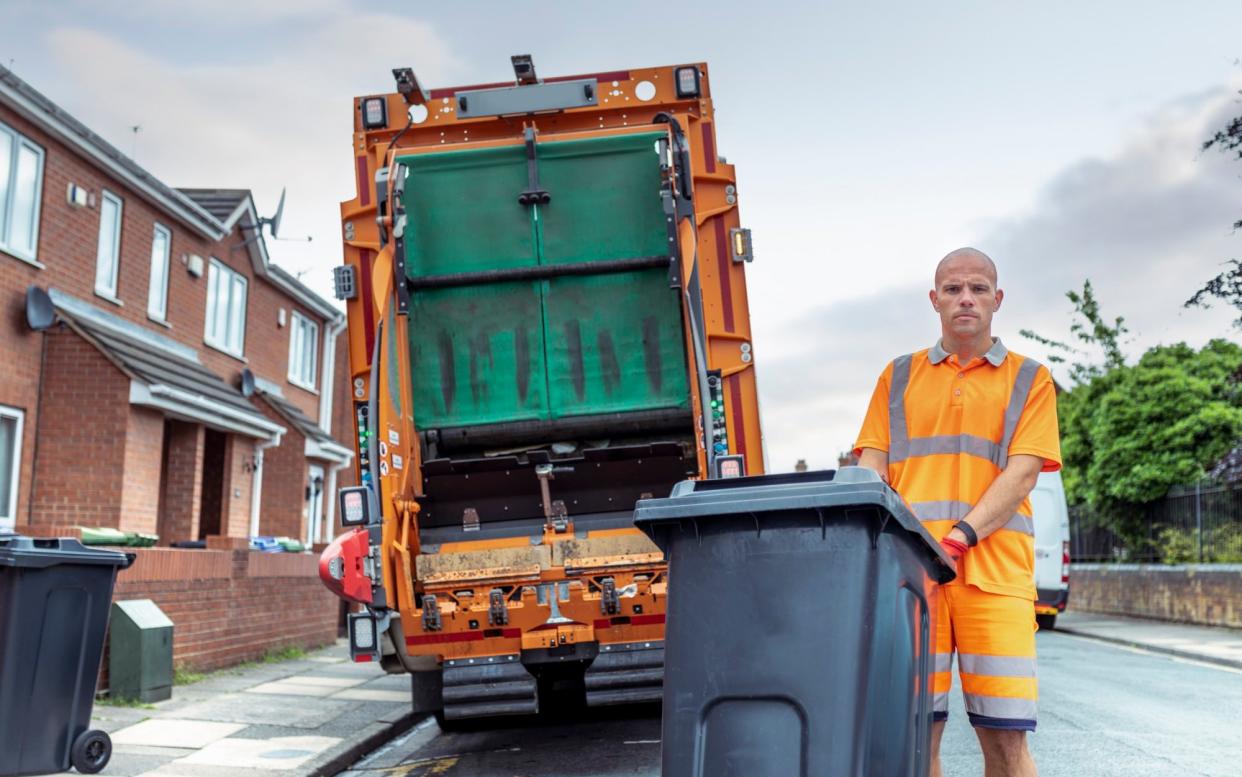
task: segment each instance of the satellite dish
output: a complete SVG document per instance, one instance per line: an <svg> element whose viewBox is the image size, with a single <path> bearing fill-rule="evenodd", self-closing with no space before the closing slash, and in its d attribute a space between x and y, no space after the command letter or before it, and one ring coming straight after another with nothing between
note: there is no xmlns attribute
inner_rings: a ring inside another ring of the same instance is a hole
<svg viewBox="0 0 1242 777"><path fill-rule="evenodd" d="M282 192L280 196L275 214L268 222L270 225L272 237L277 238L283 213L286 195L286 188L282 186Z"/></svg>
<svg viewBox="0 0 1242 777"><path fill-rule="evenodd" d="M31 285L28 289L26 295L26 318L29 328L34 331L43 331L51 327L56 321L55 309L50 297L46 291L36 285Z"/></svg>
<svg viewBox="0 0 1242 777"><path fill-rule="evenodd" d="M255 393L256 387L255 374L248 368L243 368L240 373L239 384L239 389L243 396L249 398Z"/></svg>

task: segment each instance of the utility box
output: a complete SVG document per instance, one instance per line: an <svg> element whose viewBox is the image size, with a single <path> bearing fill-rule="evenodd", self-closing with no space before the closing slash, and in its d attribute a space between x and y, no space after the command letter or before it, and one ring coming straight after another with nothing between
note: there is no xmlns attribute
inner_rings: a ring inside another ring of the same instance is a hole
<svg viewBox="0 0 1242 777"><path fill-rule="evenodd" d="M153 601L144 599L115 602L112 608L109 671L109 690L112 698L134 699L145 703L170 699L173 680L173 623Z"/></svg>

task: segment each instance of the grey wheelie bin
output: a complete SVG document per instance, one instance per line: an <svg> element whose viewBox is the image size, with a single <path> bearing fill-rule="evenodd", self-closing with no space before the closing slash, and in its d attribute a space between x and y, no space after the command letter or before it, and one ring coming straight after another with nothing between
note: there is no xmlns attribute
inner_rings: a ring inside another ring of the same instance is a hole
<svg viewBox="0 0 1242 777"><path fill-rule="evenodd" d="M87 547L73 539L40 539L0 534L0 776L42 774L64 771L72 766L82 773L100 772L111 756L111 743L106 733L89 728L116 573L132 564L134 555Z"/></svg>
<svg viewBox="0 0 1242 777"><path fill-rule="evenodd" d="M898 496L871 471L853 467L824 472L678 483L669 498L639 501L635 521L665 552L669 562L661 771L665 777L918 777L927 774L932 713L930 628L938 585L955 577L952 563Z"/></svg>

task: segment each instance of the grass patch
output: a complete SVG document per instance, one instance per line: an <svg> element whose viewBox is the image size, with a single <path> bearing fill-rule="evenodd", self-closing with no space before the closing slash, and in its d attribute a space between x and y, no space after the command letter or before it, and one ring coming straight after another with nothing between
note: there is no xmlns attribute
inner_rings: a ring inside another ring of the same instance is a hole
<svg viewBox="0 0 1242 777"><path fill-rule="evenodd" d="M296 646L288 646L269 651L262 656L258 663L266 664L300 659L304 658L308 655L306 650Z"/></svg>
<svg viewBox="0 0 1242 777"><path fill-rule="evenodd" d="M120 697L113 697L109 694L104 696L97 697L95 702L96 706L105 706L123 708L131 708L153 710L157 708L152 704L144 703L137 699Z"/></svg>
<svg viewBox="0 0 1242 777"><path fill-rule="evenodd" d="M188 670L183 667L176 667L174 670L173 684L179 686L193 684L202 681L206 676L206 674L193 672Z"/></svg>

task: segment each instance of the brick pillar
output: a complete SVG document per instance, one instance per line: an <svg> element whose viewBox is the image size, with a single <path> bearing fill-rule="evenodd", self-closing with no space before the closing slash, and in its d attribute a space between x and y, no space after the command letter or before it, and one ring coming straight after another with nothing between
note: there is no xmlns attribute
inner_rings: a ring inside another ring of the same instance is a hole
<svg viewBox="0 0 1242 777"><path fill-rule="evenodd" d="M177 421L168 421L166 427L165 464L164 462L161 526L159 531L161 544L182 540L197 539L199 535L201 501L202 497L205 432L203 425Z"/></svg>
<svg viewBox="0 0 1242 777"><path fill-rule="evenodd" d="M234 537L249 537L251 494L253 479L255 450L252 438L246 437L236 434L230 434L226 437L224 460L224 480L222 518L222 533Z"/></svg>

